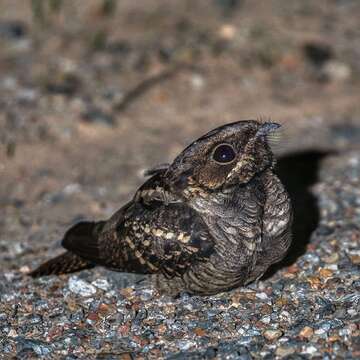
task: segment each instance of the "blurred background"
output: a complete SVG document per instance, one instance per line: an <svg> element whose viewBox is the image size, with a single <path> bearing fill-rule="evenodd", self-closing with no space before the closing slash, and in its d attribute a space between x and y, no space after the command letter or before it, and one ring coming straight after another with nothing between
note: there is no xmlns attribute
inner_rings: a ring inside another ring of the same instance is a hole
<svg viewBox="0 0 360 360"><path fill-rule="evenodd" d="M83 218L95 219L107 217L131 197L134 190L143 181L142 172L145 168L171 160L184 146L212 128L227 122L252 118L272 119L284 124L285 140L279 150L284 153L315 148L337 149L356 146L360 139L359 119L360 49L360 2L351 0L305 1L256 1L234 0L168 1L162 0L132 1L95 0L81 1L59 0L1 0L0 5L0 192L1 209L0 230L5 247L21 253L35 249L53 250L69 224ZM16 267L11 256L4 256L3 262Z"/></svg>

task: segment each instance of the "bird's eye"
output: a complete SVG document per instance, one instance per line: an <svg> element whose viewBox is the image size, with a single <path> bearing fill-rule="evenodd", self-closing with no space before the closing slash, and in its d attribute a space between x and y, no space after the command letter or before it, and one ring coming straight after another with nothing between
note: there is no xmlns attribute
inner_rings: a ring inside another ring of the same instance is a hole
<svg viewBox="0 0 360 360"><path fill-rule="evenodd" d="M214 150L212 156L213 160L219 163L223 164L227 164L233 161L234 160L236 155L234 150L232 146L228 144L219 144Z"/></svg>

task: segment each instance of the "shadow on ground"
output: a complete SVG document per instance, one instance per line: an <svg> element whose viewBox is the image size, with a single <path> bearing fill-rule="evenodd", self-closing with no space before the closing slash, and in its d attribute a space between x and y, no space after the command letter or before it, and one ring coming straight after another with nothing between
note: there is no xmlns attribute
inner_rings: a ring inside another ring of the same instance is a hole
<svg viewBox="0 0 360 360"><path fill-rule="evenodd" d="M306 252L306 247L310 241L311 235L318 225L320 219L319 210L316 197L310 191L311 186L318 182L318 173L320 165L322 159L330 154L330 152L315 150L309 150L309 151L294 153L279 158L276 172L280 178L290 195L294 211L293 234L292 244L286 257L279 263L271 267L268 272L263 277L268 278L281 268L289 266L296 262L297 259Z"/></svg>

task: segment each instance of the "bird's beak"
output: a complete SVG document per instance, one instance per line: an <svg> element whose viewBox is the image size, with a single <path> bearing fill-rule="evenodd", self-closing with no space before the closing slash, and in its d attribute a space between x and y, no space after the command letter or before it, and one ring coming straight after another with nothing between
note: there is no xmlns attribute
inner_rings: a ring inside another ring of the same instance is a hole
<svg viewBox="0 0 360 360"><path fill-rule="evenodd" d="M276 130L281 127L281 125L277 123L273 122L267 122L260 126L255 136L256 138L258 137L265 136L271 132L275 131Z"/></svg>

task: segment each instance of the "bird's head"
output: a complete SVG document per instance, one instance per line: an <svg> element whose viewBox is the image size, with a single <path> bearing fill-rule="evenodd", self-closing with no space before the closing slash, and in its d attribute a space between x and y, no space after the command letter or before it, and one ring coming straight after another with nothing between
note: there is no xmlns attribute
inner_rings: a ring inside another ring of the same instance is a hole
<svg viewBox="0 0 360 360"><path fill-rule="evenodd" d="M268 137L281 126L272 122L261 122L253 120L245 120L224 125L209 132L195 141L182 151L175 159L168 169L165 175L169 185L174 191L182 191L190 187L194 187L202 189L205 191L214 191L238 184L245 184L251 180L255 175L274 165L274 157L269 144Z"/></svg>

